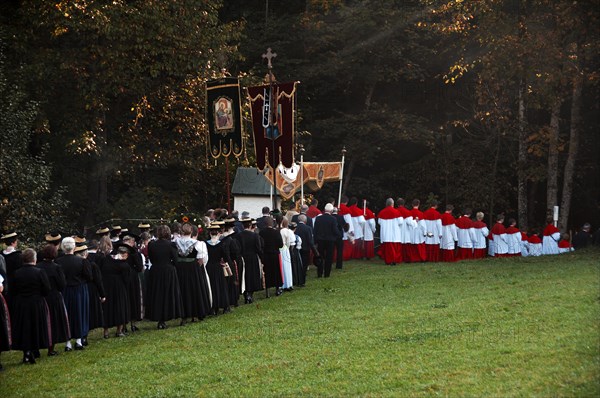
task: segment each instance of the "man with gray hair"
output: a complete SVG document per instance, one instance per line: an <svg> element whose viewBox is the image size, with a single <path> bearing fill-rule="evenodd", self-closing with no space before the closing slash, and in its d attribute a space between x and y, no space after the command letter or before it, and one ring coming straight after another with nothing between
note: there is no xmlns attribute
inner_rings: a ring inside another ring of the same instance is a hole
<svg viewBox="0 0 600 398"><path fill-rule="evenodd" d="M305 204L300 207L300 214L294 215L291 220L292 222L299 223L298 219L300 215L305 215L307 219L308 220L304 223L312 228L314 227L313 220L309 217L307 216L307 212L309 208L309 206Z"/></svg>

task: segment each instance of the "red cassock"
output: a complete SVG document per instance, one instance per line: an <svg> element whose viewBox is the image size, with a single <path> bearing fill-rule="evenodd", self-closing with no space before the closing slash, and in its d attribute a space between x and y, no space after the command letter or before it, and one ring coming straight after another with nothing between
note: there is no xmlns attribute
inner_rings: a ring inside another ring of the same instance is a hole
<svg viewBox="0 0 600 398"><path fill-rule="evenodd" d="M474 248L473 251L473 258L475 259L479 259L486 258L486 253L487 249L485 248ZM488 227L487 226L487 224L482 221L475 220L477 221L473 221L473 227L477 230ZM491 237L491 234L487 235Z"/></svg>
<svg viewBox="0 0 600 398"><path fill-rule="evenodd" d="M517 233L521 233L519 229L515 227L511 226L510 226L505 229L505 233L508 235L516 234ZM522 255L520 251L518 253L509 253L508 252L507 257L512 257L517 256L517 257ZM522 236L521 234L521 239L523 239ZM520 250L520 246L519 249Z"/></svg>
<svg viewBox="0 0 600 398"><path fill-rule="evenodd" d="M366 240L366 239L362 242L364 242L364 254L365 258L370 259L375 257L374 246L374 240L372 239ZM368 220L374 220L375 216L373 212L368 208L366 208L365 217L367 224L371 222ZM368 224L365 228L370 228Z"/></svg>
<svg viewBox="0 0 600 398"><path fill-rule="evenodd" d="M387 236L382 236L380 247L379 245L378 255L383 259L386 264L390 264L402 262L402 250L399 242L387 241ZM398 210L391 206L388 206L381 210L377 216L380 221L385 222L391 222L401 216Z"/></svg>
<svg viewBox="0 0 600 398"><path fill-rule="evenodd" d="M410 261L409 250L410 242L408 241L401 241L400 245L401 251L401 257L405 263L411 262ZM405 223L408 218L412 217L412 214L410 210L403 206L398 206L397 210L402 218L403 218Z"/></svg>
<svg viewBox="0 0 600 398"><path fill-rule="evenodd" d="M313 219L322 214L322 212L314 205L310 205L306 213L307 217L309 217Z"/></svg>
<svg viewBox="0 0 600 398"><path fill-rule="evenodd" d="M362 231L361 231L360 235L355 232L355 236L360 236L360 238L355 238L352 254L352 259L362 259L364 256L364 237ZM353 218L363 216L364 218L363 210L358 208L356 204L348 207L350 214Z"/></svg>
<svg viewBox="0 0 600 398"><path fill-rule="evenodd" d="M410 262L426 262L426 254L425 243L412 242L409 246L408 251L409 258ZM411 212L412 217L415 221L419 222L419 220L423 220L423 213L417 208L413 208Z"/></svg>
<svg viewBox="0 0 600 398"><path fill-rule="evenodd" d="M493 227L492 227L490 235L490 240L493 240L493 235L501 235L506 234L506 229L502 223L498 222L497 221ZM498 253L496 249L495 256L496 257L507 257L507 253Z"/></svg>
<svg viewBox="0 0 600 398"><path fill-rule="evenodd" d="M468 216L462 216L456 220L456 227L460 230L458 233L468 234L469 229L473 228L473 222ZM461 237L459 235L459 246L457 247L456 258L457 261L464 260L468 260L473 259L473 251L472 247L470 248L460 247L460 241Z"/></svg>
<svg viewBox="0 0 600 398"><path fill-rule="evenodd" d="M554 234L555 233L560 232L560 231L557 227L552 224L550 224L546 226L543 232L543 236L550 236Z"/></svg>
<svg viewBox="0 0 600 398"><path fill-rule="evenodd" d="M436 243L430 244L426 242L425 246L426 252L426 258L428 262L440 262L440 244ZM423 212L423 219L429 221L435 221L441 219L441 214L434 208L432 207ZM439 241L439 235L437 240Z"/></svg>
<svg viewBox="0 0 600 398"><path fill-rule="evenodd" d="M450 250L444 249L442 247L441 252L441 260L444 262L454 262L456 261L454 253L454 249ZM455 218L449 213L444 213L441 215L442 227L443 229L445 226L454 225L455 225Z"/></svg>
<svg viewBox="0 0 600 398"><path fill-rule="evenodd" d="M343 241L343 259L344 261L348 261L352 259L353 257L354 246L352 241L349 239L347 239ZM339 211L338 209L338 214L343 216L350 215L351 218L351 214L347 205L345 204L340 204Z"/></svg>

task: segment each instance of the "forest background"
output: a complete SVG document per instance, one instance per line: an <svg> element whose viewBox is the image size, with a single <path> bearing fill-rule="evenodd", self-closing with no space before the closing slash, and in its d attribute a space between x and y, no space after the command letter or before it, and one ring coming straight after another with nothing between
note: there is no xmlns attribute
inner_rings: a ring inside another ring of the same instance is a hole
<svg viewBox="0 0 600 398"><path fill-rule="evenodd" d="M521 229L541 228L554 204L561 207L559 225L563 230L579 228L584 221L600 226L600 150L598 86L600 1L506 0L459 1L415 0L300 0L296 1L90 0L67 1L10 0L0 3L0 231L16 229L35 241L50 229L79 230L109 219L171 218L227 205L225 160L213 160L206 151L205 82L226 72L240 77L243 87L261 83L267 71L262 55L269 46L278 54L273 69L279 82L299 80L296 144L304 144L306 161L339 161L344 145L347 151L343 191L350 196L369 199L374 210L382 208L386 197L420 198L423 204L432 199L485 211L488 223L498 211L517 219ZM231 179L237 165L254 166L249 109L245 108L246 152L228 162ZM324 199L337 194L337 184L330 184L314 195Z"/></svg>

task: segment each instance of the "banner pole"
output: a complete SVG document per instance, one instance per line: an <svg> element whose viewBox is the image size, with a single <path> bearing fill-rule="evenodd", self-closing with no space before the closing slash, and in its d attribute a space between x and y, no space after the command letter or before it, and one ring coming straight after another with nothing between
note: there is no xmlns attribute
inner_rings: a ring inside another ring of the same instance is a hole
<svg viewBox="0 0 600 398"><path fill-rule="evenodd" d="M228 156L225 157L226 171L226 179L227 199L227 204L228 214L232 213L231 212L231 205L230 201L231 197L230 186L230 182L229 167Z"/></svg>
<svg viewBox="0 0 600 398"><path fill-rule="evenodd" d="M302 144L300 144L300 163L301 183L301 206L304 205L304 174L303 157L304 151L305 151Z"/></svg>
<svg viewBox="0 0 600 398"><path fill-rule="evenodd" d="M340 177L339 193L338 196L337 207L339 208L341 201L342 192L343 180L344 163L346 151L345 146L344 146L341 152L342 154L341 164Z"/></svg>

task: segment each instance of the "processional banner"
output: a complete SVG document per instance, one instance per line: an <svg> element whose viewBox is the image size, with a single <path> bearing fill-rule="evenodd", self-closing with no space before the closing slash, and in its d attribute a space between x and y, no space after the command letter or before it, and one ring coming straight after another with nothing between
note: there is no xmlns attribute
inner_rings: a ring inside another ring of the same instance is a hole
<svg viewBox="0 0 600 398"><path fill-rule="evenodd" d="M262 85L248 88L248 96L251 103L251 109L253 132L256 155L257 169L263 171L268 164L271 168L277 167L280 163L289 168L294 164L294 118L296 103L295 99L297 82L287 83Z"/></svg>
<svg viewBox="0 0 600 398"><path fill-rule="evenodd" d="M277 167L277 190L282 197L286 200L292 198L297 191L301 189L302 181L312 191L320 190L325 182L339 182L341 178L342 162L305 162L303 165L303 170L300 170L300 165L294 164L291 168ZM273 185L273 169L269 168L265 175L268 181ZM303 179L301 174L303 172Z"/></svg>
<svg viewBox="0 0 600 398"><path fill-rule="evenodd" d="M206 82L207 114L207 118L209 130L209 144L211 155L215 158L222 156L228 157L232 154L237 157L241 155L243 151L243 138L242 134L240 90L239 82L236 77L226 77Z"/></svg>

